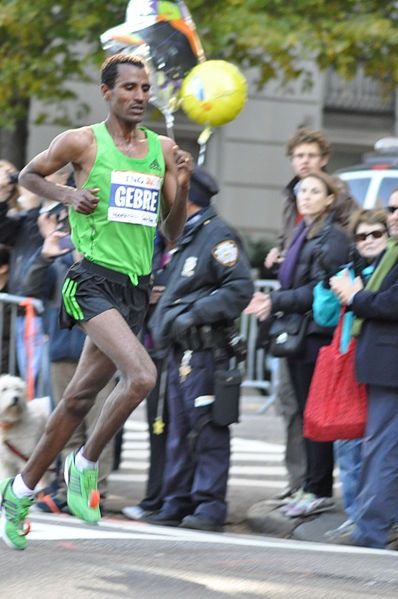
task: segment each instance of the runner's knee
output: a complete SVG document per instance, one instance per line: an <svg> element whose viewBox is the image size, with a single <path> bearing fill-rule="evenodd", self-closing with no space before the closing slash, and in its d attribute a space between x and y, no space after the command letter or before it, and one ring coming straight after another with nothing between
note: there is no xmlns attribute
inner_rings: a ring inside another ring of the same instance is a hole
<svg viewBox="0 0 398 599"><path fill-rule="evenodd" d="M150 393L156 384L157 374L156 368L151 360L149 359L143 362L140 369L127 374L125 382L129 387L133 396L139 396L143 399Z"/></svg>

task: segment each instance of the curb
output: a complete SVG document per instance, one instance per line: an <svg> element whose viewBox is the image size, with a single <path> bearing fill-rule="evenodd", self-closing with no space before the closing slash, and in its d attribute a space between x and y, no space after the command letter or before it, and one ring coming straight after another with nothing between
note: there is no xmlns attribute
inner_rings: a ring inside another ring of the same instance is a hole
<svg viewBox="0 0 398 599"><path fill-rule="evenodd" d="M346 520L346 515L340 506L336 506L333 510L309 517L305 518L288 518L281 513L279 508L283 505L283 503L270 500L265 500L253 505L247 512L247 523L251 530L269 536L315 542L325 542L325 532L332 529L337 528L340 524Z"/></svg>

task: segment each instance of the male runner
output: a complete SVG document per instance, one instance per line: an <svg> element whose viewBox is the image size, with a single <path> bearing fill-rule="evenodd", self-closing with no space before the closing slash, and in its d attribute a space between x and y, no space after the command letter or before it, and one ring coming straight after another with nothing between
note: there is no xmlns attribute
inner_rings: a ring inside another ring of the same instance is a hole
<svg viewBox="0 0 398 599"><path fill-rule="evenodd" d="M94 430L82 449L66 458L65 473L68 489L68 506L75 515L87 522L98 522L100 517L97 483L97 462L103 449L133 411L156 384L156 368L136 336L141 326L147 306L154 237L159 214L164 235L173 241L181 234L186 218L186 203L192 166L191 156L177 148L172 140L140 127L149 98L150 83L147 69L141 60L126 54L117 54L105 61L101 71L101 92L110 109L105 122L64 132L53 140L48 149L36 156L20 173L21 184L41 196L57 200L69 206L73 242L84 258L70 269L64 284L61 323L68 328L78 323L88 336L75 374L65 392L62 400L50 418L45 432L22 472L14 479L3 480L0 484L0 533L6 544L15 549L26 548L26 515L34 500L33 491L46 470L94 403L95 397L117 370L119 374L119 382L106 401ZM53 184L44 178L69 163L73 164L77 189Z"/></svg>

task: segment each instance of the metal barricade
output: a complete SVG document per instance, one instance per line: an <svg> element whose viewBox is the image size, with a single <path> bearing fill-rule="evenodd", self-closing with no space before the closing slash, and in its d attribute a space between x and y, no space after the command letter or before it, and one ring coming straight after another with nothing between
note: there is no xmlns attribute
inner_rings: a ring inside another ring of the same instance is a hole
<svg viewBox="0 0 398 599"><path fill-rule="evenodd" d="M258 321L255 315L250 315L242 314L240 321L240 334L247 339L247 358L243 366L244 370L244 377L242 383L242 400L245 400L244 389L253 389L264 395L264 404L260 410L262 414L272 405L276 398L276 390L278 379L278 360L266 353L264 349L260 348L256 348L256 344L258 329ZM279 282L275 280L261 279L255 281L255 291L269 292L279 288Z"/></svg>
<svg viewBox="0 0 398 599"><path fill-rule="evenodd" d="M17 358L17 321L18 313L21 309L25 310L25 315L31 306L36 315L41 315L44 309L42 301L35 298L30 298L4 293L0 293L0 374L7 373L13 375L18 375ZM3 355L8 354L8 359L3 361Z"/></svg>

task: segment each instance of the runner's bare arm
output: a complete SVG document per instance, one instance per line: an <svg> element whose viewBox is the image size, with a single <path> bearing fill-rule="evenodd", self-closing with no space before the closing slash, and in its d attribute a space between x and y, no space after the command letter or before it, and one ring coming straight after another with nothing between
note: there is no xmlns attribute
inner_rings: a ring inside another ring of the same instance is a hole
<svg viewBox="0 0 398 599"><path fill-rule="evenodd" d="M165 137L160 137L161 142L166 165L166 169L162 192L161 205L161 229L166 238L172 241L176 240L181 234L186 220L186 202L188 197L190 180L193 167L193 161L190 154L179 149L175 142L169 138Z"/></svg>
<svg viewBox="0 0 398 599"><path fill-rule="evenodd" d="M48 149L39 154L29 162L21 172L19 179L21 185L40 196L61 202L68 206L72 206L77 212L89 214L94 211L99 201L97 195L98 189L78 189L53 183L45 178L69 163L73 164L77 172L84 170L84 165L88 163L91 148L95 150L93 134L88 126L80 129L66 131L55 138L51 143Z"/></svg>

